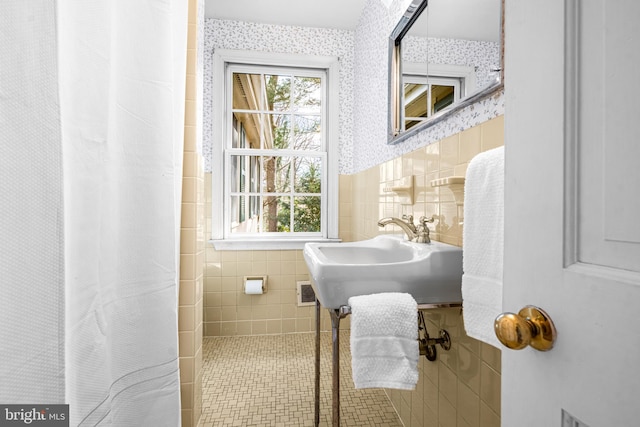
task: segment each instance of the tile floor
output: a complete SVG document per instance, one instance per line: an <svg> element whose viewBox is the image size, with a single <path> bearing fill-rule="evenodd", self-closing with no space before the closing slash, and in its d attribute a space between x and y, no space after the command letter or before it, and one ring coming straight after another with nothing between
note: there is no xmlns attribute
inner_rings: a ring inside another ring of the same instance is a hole
<svg viewBox="0 0 640 427"><path fill-rule="evenodd" d="M314 425L314 373L315 333L303 334L231 337L210 337L203 340L203 397L200 427L237 426L293 426L298 427ZM351 375L351 357L349 349L349 330L343 330L340 335L341 403L341 426L359 426L402 427L401 422L383 389L354 390ZM321 426L331 426L331 334L324 331L321 336Z"/></svg>

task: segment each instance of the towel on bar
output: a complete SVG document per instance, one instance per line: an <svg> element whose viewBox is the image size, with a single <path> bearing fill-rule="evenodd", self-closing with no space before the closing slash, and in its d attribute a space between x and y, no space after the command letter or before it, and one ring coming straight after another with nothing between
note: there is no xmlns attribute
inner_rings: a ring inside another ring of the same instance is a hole
<svg viewBox="0 0 640 427"><path fill-rule="evenodd" d="M356 389L367 388L390 388L406 390L413 390L418 380L418 372L417 365L419 357L417 313L417 303L409 293L381 293L377 294L351 297L348 302L351 308L351 334L350 339L352 358L352 376Z"/></svg>
<svg viewBox="0 0 640 427"><path fill-rule="evenodd" d="M472 159L467 170L465 182L463 248L463 265L462 288L464 325L467 335L499 348L500 344L494 333L494 320L502 311L502 292L504 241L504 147L499 147L479 154Z"/></svg>

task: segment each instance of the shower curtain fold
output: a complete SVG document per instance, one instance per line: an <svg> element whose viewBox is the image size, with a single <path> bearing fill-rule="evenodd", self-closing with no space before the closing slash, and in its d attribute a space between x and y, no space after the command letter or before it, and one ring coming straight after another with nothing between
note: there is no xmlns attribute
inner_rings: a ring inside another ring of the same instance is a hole
<svg viewBox="0 0 640 427"><path fill-rule="evenodd" d="M65 360L66 401L70 404L71 426L180 426L180 388L178 366L177 300L179 277L179 238L186 62L187 2L176 0L58 0L57 8L59 84L64 186L66 339Z"/></svg>

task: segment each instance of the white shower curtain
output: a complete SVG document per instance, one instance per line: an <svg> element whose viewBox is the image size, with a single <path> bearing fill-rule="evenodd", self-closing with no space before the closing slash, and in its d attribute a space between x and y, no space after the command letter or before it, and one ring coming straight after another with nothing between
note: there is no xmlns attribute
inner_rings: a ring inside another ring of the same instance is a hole
<svg viewBox="0 0 640 427"><path fill-rule="evenodd" d="M0 0L0 404L64 403L64 257L62 163L57 77L55 6L50 0Z"/></svg>
<svg viewBox="0 0 640 427"><path fill-rule="evenodd" d="M71 426L178 426L180 422L180 391L178 363L177 307L180 209L186 64L187 0L57 0L57 24L60 113L63 158L65 262L65 369L66 401L70 404Z"/></svg>

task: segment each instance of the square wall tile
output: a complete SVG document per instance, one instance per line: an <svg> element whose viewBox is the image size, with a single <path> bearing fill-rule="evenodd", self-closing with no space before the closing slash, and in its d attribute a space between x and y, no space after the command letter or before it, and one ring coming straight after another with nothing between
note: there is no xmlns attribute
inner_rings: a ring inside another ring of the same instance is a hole
<svg viewBox="0 0 640 427"><path fill-rule="evenodd" d="M195 330L196 325L195 324L196 317L195 312L195 306L191 305L187 306L180 306L178 312L178 321L179 331L191 331Z"/></svg>
<svg viewBox="0 0 640 427"><path fill-rule="evenodd" d="M471 351L465 345L458 344L458 368L457 372L459 381L462 383L476 394L479 394L480 390L480 371L481 361L479 356Z"/></svg>
<svg viewBox="0 0 640 427"><path fill-rule="evenodd" d="M490 366L494 370L497 372L501 372L501 350L491 345L482 342L482 360Z"/></svg>
<svg viewBox="0 0 640 427"><path fill-rule="evenodd" d="M453 169L454 166L459 163L459 134L457 134L440 141L440 169Z"/></svg>
<svg viewBox="0 0 640 427"><path fill-rule="evenodd" d="M487 404L494 412L499 414L501 409L500 404L501 397L500 394L500 380L501 382L500 374L483 362L481 366L480 394L481 400Z"/></svg>
<svg viewBox="0 0 640 427"><path fill-rule="evenodd" d="M475 393L463 383L459 383L458 388L458 405L457 407L458 417L463 419L469 427L480 427L480 399L479 395Z"/></svg>
<svg viewBox="0 0 640 427"><path fill-rule="evenodd" d="M488 405L481 401L480 406L480 427L501 427L501 422L499 414L495 413Z"/></svg>
<svg viewBox="0 0 640 427"><path fill-rule="evenodd" d="M179 287L179 305L191 305L195 304L196 300L196 290L195 281L189 280L181 280Z"/></svg>
<svg viewBox="0 0 640 427"><path fill-rule="evenodd" d="M457 392L458 382L457 377L455 372L444 364L445 363L440 363L439 372L439 378L438 383L440 395L448 400L454 409L457 405L457 400L458 390Z"/></svg>
<svg viewBox="0 0 640 427"><path fill-rule="evenodd" d="M187 331L183 332L179 332L179 355L182 357L193 357L195 354L195 342L194 331Z"/></svg>
<svg viewBox="0 0 640 427"><path fill-rule="evenodd" d="M504 114L480 125L481 131L481 150L484 151L504 145Z"/></svg>
<svg viewBox="0 0 640 427"><path fill-rule="evenodd" d="M432 226L431 239L461 246L463 228L460 224L463 206L457 206L450 190L443 188L430 188L430 182L435 179L453 176L465 176L470 160L481 152L504 144L504 119L502 116L380 164L352 176L352 198L350 226L351 236L354 240L368 239L380 234L400 231L395 227L379 228L376 223L382 217L406 214L436 216L436 221ZM401 398L402 394L391 391L387 391L405 423L426 425L463 427L470 426L491 427L499 425L500 361L499 350L494 351L482 343L469 337L464 332L463 321L459 312L448 313L436 310L428 310L428 330L447 329L454 341L451 352L438 351L438 362L420 362L420 390L413 391L409 400ZM385 193L383 189L409 173L414 175L416 187L415 204L411 206L401 205L396 195ZM323 328L329 324L325 316L323 320ZM408 406L411 413L404 414ZM417 404L422 399L423 405Z"/></svg>
<svg viewBox="0 0 640 427"><path fill-rule="evenodd" d="M478 126L471 128L464 131L459 134L459 155L457 163L467 163L474 157L481 152L481 126Z"/></svg>

